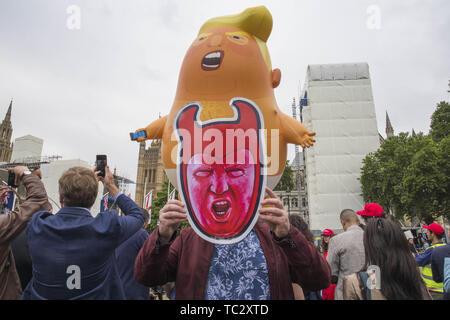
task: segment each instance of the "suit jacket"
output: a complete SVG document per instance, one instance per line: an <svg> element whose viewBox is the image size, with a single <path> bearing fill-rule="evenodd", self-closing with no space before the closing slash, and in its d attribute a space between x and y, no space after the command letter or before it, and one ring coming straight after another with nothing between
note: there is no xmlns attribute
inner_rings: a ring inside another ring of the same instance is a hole
<svg viewBox="0 0 450 320"><path fill-rule="evenodd" d="M10 244L26 227L33 214L39 211L51 208L51 206L48 202L48 198L43 183L35 174L25 175L22 180L27 192L27 199L14 210L7 214L0 214L0 300L6 299L10 300L19 299L22 292L21 284L16 269L15 261L12 252Z"/></svg>
<svg viewBox="0 0 450 320"><path fill-rule="evenodd" d="M151 234L140 251L135 262L135 277L137 281L146 286L162 285L168 282L176 281L176 299L187 299L204 300L208 278L208 274L214 245L198 236L191 228L184 228L176 239L168 244L159 245L158 228ZM294 299L292 283L297 283L305 290L314 291L329 287L331 281L330 268L313 244L308 241L296 228L291 227L289 237L280 241L276 241L271 233L267 224L257 223L254 228L259 240L266 259L270 288L270 299Z"/></svg>
<svg viewBox="0 0 450 320"><path fill-rule="evenodd" d="M115 254L119 273L124 289L126 300L150 300L150 288L137 283L134 277L134 262L141 248L149 236L148 231L141 229L117 248Z"/></svg>
<svg viewBox="0 0 450 320"><path fill-rule="evenodd" d="M120 218L115 211L101 212L94 218L86 208L70 207L64 207L54 215L47 212L40 212L33 216L28 226L27 233L30 254L33 265L33 277L22 295L22 299L125 299L124 291L119 277L114 253L116 248L140 229L145 221L140 208L130 199L122 194L117 199L117 204L126 216Z"/></svg>

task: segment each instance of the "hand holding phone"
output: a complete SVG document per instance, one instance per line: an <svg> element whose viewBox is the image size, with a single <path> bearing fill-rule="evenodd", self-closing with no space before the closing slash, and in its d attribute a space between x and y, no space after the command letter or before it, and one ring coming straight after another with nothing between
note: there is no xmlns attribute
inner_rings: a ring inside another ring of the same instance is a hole
<svg viewBox="0 0 450 320"><path fill-rule="evenodd" d="M95 171L100 171L100 174L99 172L98 176L103 177L105 177L105 169L107 165L107 156L105 155L97 155L96 158L96 166Z"/></svg>
<svg viewBox="0 0 450 320"><path fill-rule="evenodd" d="M15 182L16 178L15 173L13 171L9 170L8 173L8 186L13 188L17 188L16 181Z"/></svg>
<svg viewBox="0 0 450 320"><path fill-rule="evenodd" d="M8 174L8 186L12 187L13 188L17 188L19 183L19 181L22 176L25 172L29 171L28 167L24 166L16 166L16 167L8 169L9 173Z"/></svg>

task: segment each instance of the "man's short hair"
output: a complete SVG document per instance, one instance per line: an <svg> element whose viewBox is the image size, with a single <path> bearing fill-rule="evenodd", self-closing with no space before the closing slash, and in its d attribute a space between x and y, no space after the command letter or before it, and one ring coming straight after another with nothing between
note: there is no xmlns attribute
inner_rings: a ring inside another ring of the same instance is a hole
<svg viewBox="0 0 450 320"><path fill-rule="evenodd" d="M348 223L355 222L359 222L359 219L357 215L354 210L350 209L344 209L340 214L340 219L346 222L350 222Z"/></svg>
<svg viewBox="0 0 450 320"><path fill-rule="evenodd" d="M145 208L140 208L145 220L144 223L145 227L147 225L150 217L148 210L144 209Z"/></svg>
<svg viewBox="0 0 450 320"><path fill-rule="evenodd" d="M443 236L444 236L445 232L440 235L436 233L431 231L436 236L438 240L442 240Z"/></svg>
<svg viewBox="0 0 450 320"><path fill-rule="evenodd" d="M82 167L73 167L64 172L59 181L59 192L65 207L78 207L91 208L96 201L98 190L98 182L94 172L88 168Z"/></svg>

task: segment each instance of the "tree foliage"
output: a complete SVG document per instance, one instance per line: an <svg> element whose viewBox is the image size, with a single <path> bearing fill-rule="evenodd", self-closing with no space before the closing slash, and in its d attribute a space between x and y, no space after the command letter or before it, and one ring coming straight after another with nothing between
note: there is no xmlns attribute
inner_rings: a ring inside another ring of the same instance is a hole
<svg viewBox="0 0 450 320"><path fill-rule="evenodd" d="M431 128L430 133L432 137L435 142L440 142L444 138L450 136L450 104L442 100L437 106L437 108L433 114L431 120Z"/></svg>
<svg viewBox="0 0 450 320"><path fill-rule="evenodd" d="M293 172L293 168L289 165L289 161L286 161L286 165L281 178L280 179L279 183L277 185L274 189L276 191L290 191L294 189Z"/></svg>
<svg viewBox="0 0 450 320"><path fill-rule="evenodd" d="M449 183L450 137L443 125L435 120L435 135L425 135L421 133L411 137L406 133L401 133L397 136L387 139L377 151L367 155L363 162L360 180L362 187L362 195L365 202L375 202L381 204L386 211L392 211L397 219L417 217L428 224L440 215L450 219L448 198ZM436 117L436 113L442 113L442 108L446 108L447 103L441 103L431 119L442 119L441 115ZM445 136L443 132L447 132Z"/></svg>
<svg viewBox="0 0 450 320"><path fill-rule="evenodd" d="M157 196L153 198L152 203L151 219L150 224L146 227L147 231L152 232L157 226L159 219L159 213L160 211L164 206L167 202L168 198L168 180L165 180L163 185L162 190L158 191L156 195ZM182 229L190 225L187 221L183 223L182 224L180 228ZM174 187L171 184L171 190L169 191L172 191ZM178 191L176 191L176 200L178 195Z"/></svg>

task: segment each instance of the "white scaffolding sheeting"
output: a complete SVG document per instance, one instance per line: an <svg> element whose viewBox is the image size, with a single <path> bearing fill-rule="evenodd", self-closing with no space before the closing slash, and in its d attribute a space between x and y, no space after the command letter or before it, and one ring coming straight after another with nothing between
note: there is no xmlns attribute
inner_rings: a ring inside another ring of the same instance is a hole
<svg viewBox="0 0 450 320"><path fill-rule="evenodd" d="M317 141L313 147L305 150L305 162L306 178L311 230L322 230L326 228L341 229L339 214L343 209L361 210L364 205L361 195L361 186L359 181L362 159L369 153L379 149L379 138L368 65L364 63L352 63L350 64L324 65L312 65L308 67L305 87L302 96L307 97L308 103L302 110L303 122L310 131L316 132Z"/></svg>

